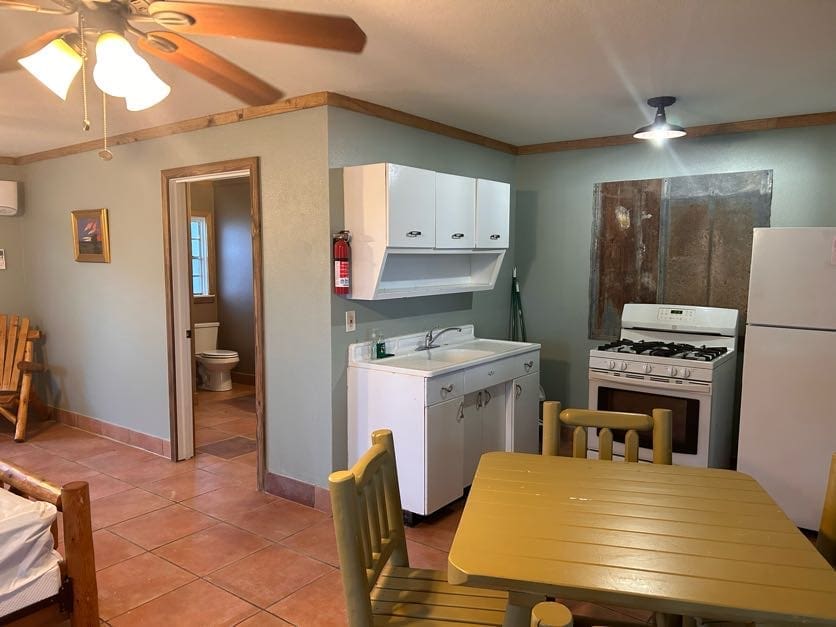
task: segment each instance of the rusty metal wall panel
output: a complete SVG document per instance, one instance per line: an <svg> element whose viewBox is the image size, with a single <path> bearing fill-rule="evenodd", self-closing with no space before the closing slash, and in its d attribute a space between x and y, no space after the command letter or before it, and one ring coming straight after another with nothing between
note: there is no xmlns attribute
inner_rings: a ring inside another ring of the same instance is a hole
<svg viewBox="0 0 836 627"><path fill-rule="evenodd" d="M619 337L621 309L626 302L656 302L658 283L661 195L662 180L650 180L603 183L596 185L591 258L589 336L596 339L609 339Z"/></svg>
<svg viewBox="0 0 836 627"><path fill-rule="evenodd" d="M610 339L619 336L621 309L626 302L651 302L736 308L740 311L742 331L746 313L753 228L770 226L772 171L755 171L645 180L602 183L595 186L595 206L591 262L589 335L593 339Z"/></svg>

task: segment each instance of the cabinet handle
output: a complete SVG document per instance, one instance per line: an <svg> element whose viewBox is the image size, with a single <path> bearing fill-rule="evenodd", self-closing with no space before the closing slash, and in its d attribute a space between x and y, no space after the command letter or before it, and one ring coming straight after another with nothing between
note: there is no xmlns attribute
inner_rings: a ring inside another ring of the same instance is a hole
<svg viewBox="0 0 836 627"><path fill-rule="evenodd" d="M456 418L457 422L461 422L464 418L464 411L463 413L464 402L462 401L460 405L458 414Z"/></svg>
<svg viewBox="0 0 836 627"><path fill-rule="evenodd" d="M409 231L406 233L406 237L411 238L421 237L422 233L421 231L413 230L414 231Z"/></svg>
<svg viewBox="0 0 836 627"><path fill-rule="evenodd" d="M484 402L484 406L487 406L490 402L492 400L492 396L489 390L484 390L484 393L486 397Z"/></svg>
<svg viewBox="0 0 836 627"><path fill-rule="evenodd" d="M477 401L476 405L477 409L482 407L483 406L482 399L482 391L479 391L477 395Z"/></svg>
<svg viewBox="0 0 836 627"><path fill-rule="evenodd" d="M460 239L464 238L464 233L455 233L451 235L452 239Z"/></svg>
<svg viewBox="0 0 836 627"><path fill-rule="evenodd" d="M524 363L524 366L527 372L529 370L533 367L535 361L531 360Z"/></svg>
<svg viewBox="0 0 836 627"><path fill-rule="evenodd" d="M454 387L453 383L448 386L442 386L441 389L441 395L443 396L452 392L454 388Z"/></svg>
<svg viewBox="0 0 836 627"><path fill-rule="evenodd" d="M496 373L495 372L494 370L490 370L487 374L489 375L487 376L492 376Z"/></svg>
<svg viewBox="0 0 836 627"><path fill-rule="evenodd" d="M500 234L491 234L490 237L491 240L497 240L500 238Z"/></svg>
<svg viewBox="0 0 836 627"><path fill-rule="evenodd" d="M515 399L519 399L522 393L522 389L520 385L521 384L515 384Z"/></svg>

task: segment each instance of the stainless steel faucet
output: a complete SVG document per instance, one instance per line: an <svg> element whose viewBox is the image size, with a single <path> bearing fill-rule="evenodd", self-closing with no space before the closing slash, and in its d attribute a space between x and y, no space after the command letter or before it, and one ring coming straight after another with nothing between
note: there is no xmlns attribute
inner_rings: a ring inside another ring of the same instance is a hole
<svg viewBox="0 0 836 627"><path fill-rule="evenodd" d="M434 343L445 333L449 331L454 331L461 332L461 327L448 327L441 330L436 333L436 329L434 328L427 332L424 339L424 344L415 349L418 351L428 350L434 348L438 348L438 345Z"/></svg>

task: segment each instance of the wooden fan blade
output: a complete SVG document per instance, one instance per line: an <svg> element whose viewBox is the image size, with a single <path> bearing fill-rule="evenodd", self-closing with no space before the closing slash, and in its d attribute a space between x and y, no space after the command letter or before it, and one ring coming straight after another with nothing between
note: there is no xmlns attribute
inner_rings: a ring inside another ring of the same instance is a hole
<svg viewBox="0 0 836 627"><path fill-rule="evenodd" d="M7 72L24 68L18 63L18 59L28 56L39 50L53 40L67 33L75 32L74 29L66 28L46 32L37 37L6 52L0 56L0 72Z"/></svg>
<svg viewBox="0 0 836 627"><path fill-rule="evenodd" d="M365 45L366 35L350 17L313 14L293 11L239 6L165 0L159 0L150 4L148 8L150 15L160 24L174 31L190 34L229 36L353 52L361 52ZM192 18L183 20L183 15Z"/></svg>
<svg viewBox="0 0 836 627"><path fill-rule="evenodd" d="M156 46L149 39L139 38L137 45L141 50L173 64L203 79L218 88L251 105L264 105L272 103L284 97L282 92L224 58L197 44L175 33L164 31L148 33L151 38L163 39L176 46L176 50L168 52Z"/></svg>

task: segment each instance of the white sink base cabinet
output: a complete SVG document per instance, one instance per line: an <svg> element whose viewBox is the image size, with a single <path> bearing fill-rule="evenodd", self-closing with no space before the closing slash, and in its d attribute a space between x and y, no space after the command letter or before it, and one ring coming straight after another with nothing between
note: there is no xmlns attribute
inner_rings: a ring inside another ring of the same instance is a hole
<svg viewBox="0 0 836 627"><path fill-rule="evenodd" d="M536 453L538 448L539 386L539 345L529 345L537 348L509 357L498 354L496 359L472 367L463 362L460 369L435 376L424 376L363 368L350 364L348 370L348 460L351 465L370 447L370 433L377 429L386 428L393 431L402 505L407 514L428 515L462 496L465 488L471 484L480 456L487 451L512 451Z"/></svg>

